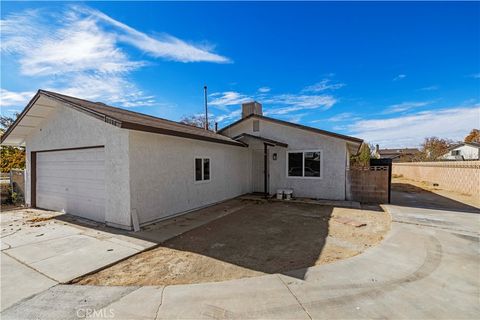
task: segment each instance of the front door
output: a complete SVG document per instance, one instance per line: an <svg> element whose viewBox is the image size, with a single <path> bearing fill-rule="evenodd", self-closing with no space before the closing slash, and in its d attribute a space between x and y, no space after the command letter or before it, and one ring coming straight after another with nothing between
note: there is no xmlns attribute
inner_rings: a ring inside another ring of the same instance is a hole
<svg viewBox="0 0 480 320"><path fill-rule="evenodd" d="M253 192L265 193L265 181L264 158L264 149L252 149L252 185Z"/></svg>

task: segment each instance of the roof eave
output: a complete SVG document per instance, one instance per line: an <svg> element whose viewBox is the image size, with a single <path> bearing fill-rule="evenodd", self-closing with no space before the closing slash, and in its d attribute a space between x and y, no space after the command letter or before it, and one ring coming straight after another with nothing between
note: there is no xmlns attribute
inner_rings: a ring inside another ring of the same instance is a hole
<svg viewBox="0 0 480 320"><path fill-rule="evenodd" d="M227 140L219 139L212 137L204 136L188 133L155 127L138 124L137 123L127 122L123 121L121 125L121 128L138 131L154 133L167 135L197 140L201 140L205 141L218 143L236 146L241 147L245 147L245 144L241 142L232 140Z"/></svg>
<svg viewBox="0 0 480 320"><path fill-rule="evenodd" d="M38 99L40 96L40 90L37 91L37 92L32 98L17 118L7 129L1 137L0 142L2 145L4 142L10 134L18 124L24 117Z"/></svg>
<svg viewBox="0 0 480 320"><path fill-rule="evenodd" d="M311 127L300 125L293 123L277 119L255 114L250 114L250 115L235 122L217 131L219 134L238 124L248 119L252 118L256 118L268 121L297 128L303 130L325 135L348 141L355 143L359 143L360 145L363 143L363 139L348 136Z"/></svg>

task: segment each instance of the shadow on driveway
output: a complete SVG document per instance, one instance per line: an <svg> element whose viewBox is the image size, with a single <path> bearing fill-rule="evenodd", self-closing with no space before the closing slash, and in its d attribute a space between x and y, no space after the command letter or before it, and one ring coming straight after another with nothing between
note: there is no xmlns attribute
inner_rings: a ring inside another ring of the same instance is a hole
<svg viewBox="0 0 480 320"><path fill-rule="evenodd" d="M400 206L427 209L450 211L455 211L480 214L480 209L475 207L440 195L408 183L394 183L392 185L392 199L391 204Z"/></svg>

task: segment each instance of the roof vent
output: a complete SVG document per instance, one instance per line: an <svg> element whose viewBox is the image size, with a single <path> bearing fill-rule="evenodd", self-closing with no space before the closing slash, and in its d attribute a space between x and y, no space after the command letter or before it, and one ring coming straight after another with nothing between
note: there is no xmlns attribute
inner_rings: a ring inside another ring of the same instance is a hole
<svg viewBox="0 0 480 320"><path fill-rule="evenodd" d="M254 102L243 103L242 106L242 119L247 117L251 115L251 114L262 115L263 115L262 108L262 104L258 103L260 102L252 101Z"/></svg>

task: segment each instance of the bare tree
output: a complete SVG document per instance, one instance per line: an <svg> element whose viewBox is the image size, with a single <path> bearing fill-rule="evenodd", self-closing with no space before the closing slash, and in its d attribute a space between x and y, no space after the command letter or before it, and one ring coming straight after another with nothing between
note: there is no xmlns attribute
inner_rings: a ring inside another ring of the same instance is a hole
<svg viewBox="0 0 480 320"><path fill-rule="evenodd" d="M190 125L201 128L205 128L205 117L202 115L191 115L187 116L183 116L180 121L180 123L182 123Z"/></svg>

